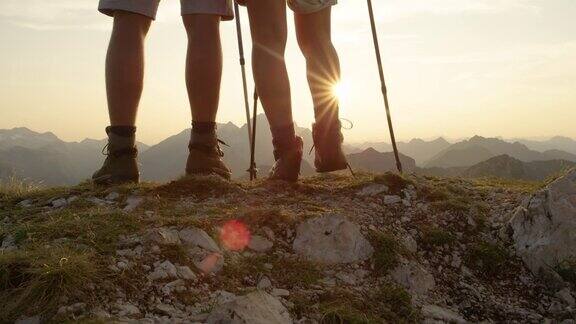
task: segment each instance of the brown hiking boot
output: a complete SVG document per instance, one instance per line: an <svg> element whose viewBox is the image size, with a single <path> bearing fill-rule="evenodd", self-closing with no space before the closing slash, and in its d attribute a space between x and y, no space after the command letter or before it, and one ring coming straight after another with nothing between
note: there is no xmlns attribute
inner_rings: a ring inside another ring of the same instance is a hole
<svg viewBox="0 0 576 324"><path fill-rule="evenodd" d="M116 135L110 132L108 127L107 131L109 138L108 143L105 147L106 152L102 152L107 156L101 168L93 174L92 179L93 183L99 185L111 185L129 183L139 183L139 172L137 162L138 151L134 143L134 137L124 137Z"/></svg>
<svg viewBox="0 0 576 324"><path fill-rule="evenodd" d="M275 144L274 155L276 161L270 172L269 179L272 180L279 180L291 182L296 182L300 174L300 171L303 153L303 141L301 137L296 136L293 142L283 147Z"/></svg>
<svg viewBox="0 0 576 324"><path fill-rule="evenodd" d="M342 144L344 139L341 130L341 125L339 121L329 124L325 124L315 123L313 126L313 136L315 152L315 167L317 172L322 173L344 170L349 167L344 153L342 149Z"/></svg>
<svg viewBox="0 0 576 324"><path fill-rule="evenodd" d="M222 159L224 155L218 144L225 144L216 138L215 134L192 134L192 139L189 145L189 154L186 167L186 175L204 175L215 174L227 180L231 180L231 171L227 168Z"/></svg>

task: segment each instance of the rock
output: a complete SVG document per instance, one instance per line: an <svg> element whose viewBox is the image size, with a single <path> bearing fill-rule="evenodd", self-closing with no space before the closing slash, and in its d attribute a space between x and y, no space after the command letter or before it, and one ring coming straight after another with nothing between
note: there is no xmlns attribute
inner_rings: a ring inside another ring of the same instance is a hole
<svg viewBox="0 0 576 324"><path fill-rule="evenodd" d="M569 306L573 308L576 307L576 301L569 288L564 288L556 293L556 297L560 298L562 300Z"/></svg>
<svg viewBox="0 0 576 324"><path fill-rule="evenodd" d="M295 240L293 244L293 248L297 253L314 261L327 264L350 263L367 260L371 257L374 251L373 248L361 233L359 227L340 215L327 215L308 220L298 226Z"/></svg>
<svg viewBox="0 0 576 324"><path fill-rule="evenodd" d="M29 207L33 206L33 201L30 199L26 199L18 203L18 206L25 208L29 208Z"/></svg>
<svg viewBox="0 0 576 324"><path fill-rule="evenodd" d="M53 208L60 208L65 206L69 203L68 202L66 198L60 198L52 201L51 204Z"/></svg>
<svg viewBox="0 0 576 324"><path fill-rule="evenodd" d="M386 185L380 184L372 184L363 188L355 194L358 196L364 197L369 196L374 196L379 195L385 193L387 193L389 189Z"/></svg>
<svg viewBox="0 0 576 324"><path fill-rule="evenodd" d="M166 304L161 303L155 305L154 308L155 313L162 314L160 315L170 316L178 312L175 308L174 306Z"/></svg>
<svg viewBox="0 0 576 324"><path fill-rule="evenodd" d="M137 307L130 303L125 303L121 304L116 304L115 307L118 311L119 316L131 316L140 315L141 313L138 307Z"/></svg>
<svg viewBox="0 0 576 324"><path fill-rule="evenodd" d="M406 249L410 252L415 253L418 251L418 245L416 241L411 235L407 234L406 235L402 235L401 239L403 240L403 244Z"/></svg>
<svg viewBox="0 0 576 324"><path fill-rule="evenodd" d="M511 236L516 252L523 260L533 273L548 276L546 272L553 272L553 268L564 261L576 258L576 208L576 169L565 176L555 181L526 200L515 212L508 225L508 232Z"/></svg>
<svg viewBox="0 0 576 324"><path fill-rule="evenodd" d="M425 295L430 290L435 289L435 279L429 272L418 263L410 261L411 262L403 262L391 272L391 277L399 284L406 288L411 294L419 296Z"/></svg>
<svg viewBox="0 0 576 324"><path fill-rule="evenodd" d="M290 295L290 292L288 290L284 289L276 289L276 288L271 291L271 295L275 297L286 297Z"/></svg>
<svg viewBox="0 0 576 324"><path fill-rule="evenodd" d="M131 212L133 211L141 205L145 200L143 197L133 196L129 196L126 200L126 205L123 210L125 212Z"/></svg>
<svg viewBox="0 0 576 324"><path fill-rule="evenodd" d="M116 192L112 192L108 194L105 198L105 200L109 201L113 201L117 200L120 196L120 194Z"/></svg>
<svg viewBox="0 0 576 324"><path fill-rule="evenodd" d="M162 269L167 273L170 278L177 278L178 274L177 268L176 268L174 264L168 260L167 260L163 262L158 266Z"/></svg>
<svg viewBox="0 0 576 324"><path fill-rule="evenodd" d="M422 314L426 320L442 321L446 323L464 324L468 322L456 313L450 310L434 305L426 305L422 307Z"/></svg>
<svg viewBox="0 0 576 324"><path fill-rule="evenodd" d="M17 245L16 245L14 237L11 235L7 235L3 240L0 246L0 252L5 252L12 251L17 249Z"/></svg>
<svg viewBox="0 0 576 324"><path fill-rule="evenodd" d="M203 249L207 250L211 252L220 252L220 249L214 240L204 231L200 229L196 228L187 228L180 231L179 236L182 243L183 244L191 246L197 246Z"/></svg>
<svg viewBox="0 0 576 324"><path fill-rule="evenodd" d="M248 248L256 252L265 252L269 250L273 247L273 242L272 242L261 236L255 235L253 236L252 236L248 245Z"/></svg>
<svg viewBox="0 0 576 324"><path fill-rule="evenodd" d="M293 322L287 309L276 299L264 291L260 290L244 296L239 297L232 301L218 306L212 311L206 322L209 324L223 323L254 324L289 324Z"/></svg>
<svg viewBox="0 0 576 324"><path fill-rule="evenodd" d="M257 287L259 289L264 290L272 287L272 284L269 278L265 277L258 282Z"/></svg>
<svg viewBox="0 0 576 324"><path fill-rule="evenodd" d="M177 273L178 277L183 279L186 280L196 280L197 277L196 276L189 267L185 266L178 266L177 269Z"/></svg>
<svg viewBox="0 0 576 324"><path fill-rule="evenodd" d="M214 253L204 254L200 252L194 252L194 265L201 271L206 274L219 272L224 266L224 256L219 253Z"/></svg>
<svg viewBox="0 0 576 324"><path fill-rule="evenodd" d="M158 229L153 229L149 231L146 235L146 239L148 240L164 246L169 245L180 245L181 243L179 234L178 230L174 229L166 228L156 228Z"/></svg>
<svg viewBox="0 0 576 324"><path fill-rule="evenodd" d="M41 323L41 319L40 316L33 316L31 317L22 317L18 319L13 323L15 324L39 324Z"/></svg>
<svg viewBox="0 0 576 324"><path fill-rule="evenodd" d="M402 202L402 198L400 196L392 195L385 195L383 203L386 205L390 205L400 203Z"/></svg>

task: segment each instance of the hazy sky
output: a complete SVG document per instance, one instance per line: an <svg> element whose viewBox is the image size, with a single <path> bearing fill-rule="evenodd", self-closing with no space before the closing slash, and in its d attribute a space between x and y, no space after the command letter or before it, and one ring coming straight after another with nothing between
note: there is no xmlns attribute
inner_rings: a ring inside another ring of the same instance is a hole
<svg viewBox="0 0 576 324"><path fill-rule="evenodd" d="M442 135L452 138L464 137L476 134L487 136L522 137L563 135L576 138L576 0L374 0L397 137L401 139ZM40 131L52 131L65 140L80 140L86 137L102 138L107 119L103 66L112 19L97 13L97 0L0 0L0 128L23 126ZM179 1L163 0L158 18L149 34L145 91L139 116L139 139L148 143L155 143L188 127L190 122L184 80L185 35L179 18ZM353 121L356 128L345 133L349 141L388 140L387 132L365 0L342 0L334 10L334 38L342 63L344 84L349 93L342 101L342 116ZM245 123L234 23L226 22L222 25L225 66L219 122ZM298 49L291 24L287 60L292 85L295 117L298 124L309 126L313 118L311 102L305 78L304 61ZM242 12L247 36L246 13Z"/></svg>

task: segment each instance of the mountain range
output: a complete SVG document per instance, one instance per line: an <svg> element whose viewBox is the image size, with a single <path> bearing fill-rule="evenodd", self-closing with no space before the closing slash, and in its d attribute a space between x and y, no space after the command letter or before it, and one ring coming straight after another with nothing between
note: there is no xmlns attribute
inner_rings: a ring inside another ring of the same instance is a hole
<svg viewBox="0 0 576 324"><path fill-rule="evenodd" d="M563 137L556 137L546 141L518 140L512 143L501 139L476 136L469 139L452 144L442 138L429 141L418 139L399 143L401 158L405 171L447 176L473 176L498 175L505 172L496 165L515 166L526 163L531 163L521 168L532 171L520 172L527 179L540 179L544 174L558 170L576 161L576 155L571 151L576 149L576 141ZM93 171L99 167L105 157L101 152L106 144L105 140L86 139L79 142L65 142L52 133L39 133L23 127L0 131L0 180L14 176L50 186L75 184L89 178ZM139 159L143 181L167 181L183 174L187 153L187 145L190 135L190 128L149 147L142 143L137 143L140 153ZM246 178L249 163L247 125L239 127L232 123L218 124L218 135L228 145L221 147L225 153L225 161L233 171L233 178ZM347 144L344 148L353 169L374 172L382 172L396 169L394 157L389 144L380 142L354 145ZM271 135L265 115L258 115L258 121L256 160L261 176L265 176L274 161L272 152ZM312 146L312 134L309 128L296 127L297 134L303 138L305 143L305 153L302 169L302 176L314 174L313 165L314 154L308 154ZM514 178L517 173L510 171L509 176ZM533 163L538 161L552 161L548 163Z"/></svg>
<svg viewBox="0 0 576 324"><path fill-rule="evenodd" d="M438 153L429 160L425 165L427 167L440 167L444 168L457 167L468 167L497 156L502 155L508 155L519 160L524 162L543 161L561 159L569 161L576 161L576 154L574 154L549 147L549 149L543 152L530 149L524 144L517 141L512 143L496 138L487 138L479 136L475 136L471 138L451 145Z"/></svg>

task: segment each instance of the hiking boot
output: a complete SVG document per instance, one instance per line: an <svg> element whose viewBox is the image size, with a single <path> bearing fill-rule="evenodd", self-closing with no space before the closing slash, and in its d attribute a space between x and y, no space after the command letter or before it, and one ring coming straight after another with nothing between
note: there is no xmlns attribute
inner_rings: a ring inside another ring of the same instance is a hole
<svg viewBox="0 0 576 324"><path fill-rule="evenodd" d="M99 185L112 185L130 183L139 183L139 172L137 162L138 151L135 145L135 141L134 136L126 137L121 136L111 133L109 128L106 129L109 137L108 143L102 152L107 156L101 168L93 174L92 179L93 183Z"/></svg>
<svg viewBox="0 0 576 324"><path fill-rule="evenodd" d="M270 172L269 179L272 180L279 180L291 182L296 182L300 174L300 171L303 153L303 141L301 137L296 136L292 142L281 146L275 143L274 156L276 161Z"/></svg>
<svg viewBox="0 0 576 324"><path fill-rule="evenodd" d="M217 175L227 180L231 180L231 172L224 163L222 159L224 155L219 145L224 143L216 138L215 134L193 134L189 146L189 155L187 160L186 171L186 175L208 175L212 174Z"/></svg>
<svg viewBox="0 0 576 324"><path fill-rule="evenodd" d="M316 122L313 126L313 137L315 152L315 160L314 162L317 173L323 173L348 169L348 163L342 148L344 138L341 132L341 126L340 121L335 121L337 122L322 124Z"/></svg>

